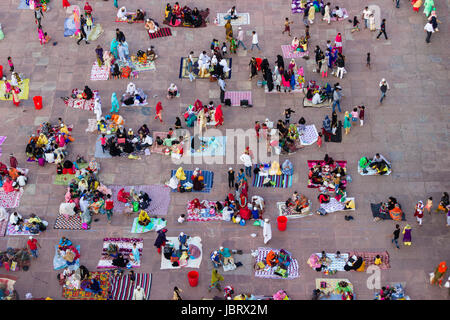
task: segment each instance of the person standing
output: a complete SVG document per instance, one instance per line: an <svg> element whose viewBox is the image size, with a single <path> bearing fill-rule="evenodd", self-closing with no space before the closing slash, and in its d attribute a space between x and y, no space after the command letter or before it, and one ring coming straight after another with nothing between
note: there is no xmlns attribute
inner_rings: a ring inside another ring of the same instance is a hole
<svg viewBox="0 0 450 320"><path fill-rule="evenodd" d="M238 27L238 34L237 39L238 41L237 46L238 49L241 44L243 48L245 49L243 50L247 50L247 49L243 41L244 41L244 32L241 27Z"/></svg>
<svg viewBox="0 0 450 320"><path fill-rule="evenodd" d="M229 188L233 188L235 185L235 171L230 167L228 171L228 184Z"/></svg>
<svg viewBox="0 0 450 320"><path fill-rule="evenodd" d="M386 32L386 19L382 19L381 28L379 33L377 37L377 41L381 35L384 34L386 40L388 40L388 38Z"/></svg>
<svg viewBox="0 0 450 320"><path fill-rule="evenodd" d="M17 168L18 164L18 162L16 158L14 156L12 152L10 155L9 161L10 159L10 167L15 168Z"/></svg>
<svg viewBox="0 0 450 320"><path fill-rule="evenodd" d="M337 66L337 68L336 77L340 77L341 80L345 71L345 58L342 54L338 53L338 58L336 62Z"/></svg>
<svg viewBox="0 0 450 320"><path fill-rule="evenodd" d="M158 234L156 239L154 245L157 249L157 251L160 255L161 253L161 247L165 246L165 244L167 241L166 235L167 229L164 228L164 229L157 231Z"/></svg>
<svg viewBox="0 0 450 320"><path fill-rule="evenodd" d="M408 223L404 228L402 234L403 232L403 242L405 246L411 246L412 242L412 229L410 225Z"/></svg>
<svg viewBox="0 0 450 320"><path fill-rule="evenodd" d="M89 43L87 39L87 36L83 26L81 26L80 29L80 38L77 42L77 44L78 46L83 39L84 39L86 44L90 44Z"/></svg>
<svg viewBox="0 0 450 320"><path fill-rule="evenodd" d="M10 69L11 74L14 70L14 65L12 61L12 59L13 58L9 57L6 59L8 60L8 64L10 68Z"/></svg>
<svg viewBox="0 0 450 320"><path fill-rule="evenodd" d="M345 112L344 121L344 125L343 125L345 132L346 136L350 131L351 125L350 115L348 111Z"/></svg>
<svg viewBox="0 0 450 320"><path fill-rule="evenodd" d="M287 17L285 18L284 27L284 31L281 33L284 34L286 32L288 32L288 36L291 37L290 28L290 24L294 23L292 22L294 21L289 21L289 18Z"/></svg>
<svg viewBox="0 0 450 320"><path fill-rule="evenodd" d="M359 116L360 122L360 126L363 126L365 113L365 106L359 106L358 108L360 109Z"/></svg>
<svg viewBox="0 0 450 320"><path fill-rule="evenodd" d="M71 6L71 4L67 1L69 0L62 0L62 5L64 10L65 9Z"/></svg>
<svg viewBox="0 0 450 320"><path fill-rule="evenodd" d="M223 75L219 77L218 84L220 88L220 99L221 103L224 103L225 101L225 94L226 84L224 78L223 80Z"/></svg>
<svg viewBox="0 0 450 320"><path fill-rule="evenodd" d="M438 212L447 213L449 212L448 205L449 207L449 196L447 192L444 192L438 205L438 208L434 211Z"/></svg>
<svg viewBox="0 0 450 320"><path fill-rule="evenodd" d="M183 291L177 287L174 287L173 292L173 296L172 300L182 300L180 293Z"/></svg>
<svg viewBox="0 0 450 320"><path fill-rule="evenodd" d="M372 13L368 6L366 6L362 13L362 16L364 20L364 23L366 30L369 26L369 18Z"/></svg>
<svg viewBox="0 0 450 320"><path fill-rule="evenodd" d="M39 248L41 247L39 243L38 243L36 239L35 239L31 236L29 236L29 240L27 241L27 245L29 250L34 258L38 258L38 246Z"/></svg>
<svg viewBox="0 0 450 320"><path fill-rule="evenodd" d="M249 177L251 177L252 165L252 160L248 150L245 150L244 154L243 154L240 156L240 160L244 163L245 169L245 174Z"/></svg>
<svg viewBox="0 0 450 320"><path fill-rule="evenodd" d="M134 289L133 293L132 300L146 300L146 295L144 289L140 286L139 285Z"/></svg>
<svg viewBox="0 0 450 320"><path fill-rule="evenodd" d="M427 33L426 40L425 38L426 43L430 43L430 40L433 33L435 32L432 24L429 20L424 27L424 31Z"/></svg>
<svg viewBox="0 0 450 320"><path fill-rule="evenodd" d="M385 97L388 89L389 90L390 90L389 83L388 85L387 81L383 78L379 84L380 90L381 92L380 105Z"/></svg>
<svg viewBox="0 0 450 320"><path fill-rule="evenodd" d="M95 50L96 53L98 66L100 67L104 64L103 55L103 50L101 46L99 44Z"/></svg>
<svg viewBox="0 0 450 320"><path fill-rule="evenodd" d="M259 122L260 121L255 121L255 127L254 127L256 134L257 140L259 141L260 136L259 132L261 128L261 126Z"/></svg>
<svg viewBox="0 0 450 320"><path fill-rule="evenodd" d="M213 268L211 278L210 284L208 290L209 291L211 291L211 289L215 288L220 291L221 291L220 281L224 281L224 277L220 274L219 274L217 269Z"/></svg>
<svg viewBox="0 0 450 320"><path fill-rule="evenodd" d="M342 93L340 92L341 90L339 86L335 86L335 87L333 91L333 97L332 112L335 112L335 108L336 106L338 107L338 111L341 112L340 101L342 97Z"/></svg>
<svg viewBox="0 0 450 320"><path fill-rule="evenodd" d="M258 35L255 30L254 32L253 30L252 35L252 45L250 51L252 51L255 45L261 52L261 49L259 45Z"/></svg>
<svg viewBox="0 0 450 320"><path fill-rule="evenodd" d="M38 27L42 26L41 25L41 20L43 16L44 16L42 11L42 7L38 7L40 8L36 8L34 12L35 18L35 23L38 24Z"/></svg>
<svg viewBox="0 0 450 320"><path fill-rule="evenodd" d="M311 25L312 24L314 23L315 15L315 6L313 5L311 5L308 10L308 21Z"/></svg>
<svg viewBox="0 0 450 320"><path fill-rule="evenodd" d="M339 53L341 54L343 53L342 38L340 31L338 34L337 32L337 35L335 39L335 45Z"/></svg>
<svg viewBox="0 0 450 320"><path fill-rule="evenodd" d="M108 223L109 224L111 224L112 215L113 215L114 204L112 199L111 198L111 194L107 194L107 198L105 202L105 209L107 217Z"/></svg>
<svg viewBox="0 0 450 320"><path fill-rule="evenodd" d="M370 53L367 53L366 64L366 68L367 66L370 70L371 68L371 60Z"/></svg>
<svg viewBox="0 0 450 320"><path fill-rule="evenodd" d="M394 243L396 245L397 249L400 249L398 244L398 240L400 235L400 228L399 224L396 224L396 227L393 233L393 239L392 237L391 243Z"/></svg>
<svg viewBox="0 0 450 320"><path fill-rule="evenodd" d="M430 215L431 215L431 211L433 204L432 196L431 198L430 196L427 200L427 202L424 208L425 209L427 210Z"/></svg>
<svg viewBox="0 0 450 320"><path fill-rule="evenodd" d="M270 220L266 218L264 221L263 232L264 240L264 244L266 244L271 240L272 236L272 231L271 227Z"/></svg>
<svg viewBox="0 0 450 320"><path fill-rule="evenodd" d="M194 63L190 55L194 53L192 51L191 53L187 60L187 69L189 76L190 81L191 83L194 79L195 81L194 70Z"/></svg>
<svg viewBox="0 0 450 320"><path fill-rule="evenodd" d="M163 108L161 102L159 101L156 106L155 110L156 112L156 116L154 118L155 120L159 118L161 123L163 122L162 117L162 112Z"/></svg>
<svg viewBox="0 0 450 320"><path fill-rule="evenodd" d="M305 7L304 11L303 12L303 22L305 26L308 26L308 7Z"/></svg>
<svg viewBox="0 0 450 320"><path fill-rule="evenodd" d="M414 216L416 217L417 221L417 222L421 227L422 225L424 213L423 212L424 206L422 200L418 201L418 202L415 207L415 211Z"/></svg>
<svg viewBox="0 0 450 320"><path fill-rule="evenodd" d="M331 21L331 5L329 1L325 6L324 9L324 15L322 20L328 21L327 22L329 25Z"/></svg>

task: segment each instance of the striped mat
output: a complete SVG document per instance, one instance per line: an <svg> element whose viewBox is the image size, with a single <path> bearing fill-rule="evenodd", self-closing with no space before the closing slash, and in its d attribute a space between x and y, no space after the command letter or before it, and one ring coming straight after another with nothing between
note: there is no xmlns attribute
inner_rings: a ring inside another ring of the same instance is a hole
<svg viewBox="0 0 450 320"><path fill-rule="evenodd" d="M158 37L163 37L172 36L171 29L166 27L167 28L160 28L160 30L158 32L154 33L148 33L150 38L151 39L160 38Z"/></svg>
<svg viewBox="0 0 450 320"><path fill-rule="evenodd" d="M281 48L283 53L283 57L286 58L290 59L295 58L301 58L309 55L309 51L304 52L296 51L294 52L291 47L291 45L282 45Z"/></svg>
<svg viewBox="0 0 450 320"><path fill-rule="evenodd" d="M135 273L136 279L134 284L132 284L128 276L117 276L112 278L110 282L111 289L111 294L112 300L132 300L134 288L138 285L144 289L146 297L146 300L149 300L152 281L152 275L148 273Z"/></svg>
<svg viewBox="0 0 450 320"><path fill-rule="evenodd" d="M224 98L226 99L230 99L231 101L231 105L234 106L240 106L240 101L243 100L248 100L248 104L252 106L252 96L251 91L226 91L225 94Z"/></svg>
<svg viewBox="0 0 450 320"><path fill-rule="evenodd" d="M213 186L214 174L214 172L210 171L202 170L202 175L203 173L205 188L201 191L192 191L194 192L209 193L211 190ZM191 177L194 171L192 170L184 170L186 177L186 181L192 183ZM176 174L176 170L172 170L171 173L171 177L175 175ZM172 188L172 192L177 192L177 190Z"/></svg>
<svg viewBox="0 0 450 320"><path fill-rule="evenodd" d="M279 276L274 274L274 271L271 267L267 270L261 270L255 271L255 277L270 279L278 279L291 280L299 277L299 268L298 261L292 257L292 254L286 250L291 257L291 262L288 267L287 271L288 271L288 278L283 278ZM256 263L261 261L265 262L267 254L272 250L277 254L278 254L280 250L268 248L260 247L258 250L258 255L256 258Z"/></svg>
<svg viewBox="0 0 450 320"><path fill-rule="evenodd" d="M6 219L5 219L1 221L0 222L0 237L4 237L5 236L9 221L9 214L7 214Z"/></svg>
<svg viewBox="0 0 450 320"><path fill-rule="evenodd" d="M355 255L358 257L362 257L365 263L365 268L367 269L370 265L374 265L374 262L377 255L380 255L381 261L382 259L382 264L377 266L381 269L389 269L390 267L389 259L389 255L387 251L372 252L364 251L353 251L349 252L349 256L351 256Z"/></svg>
<svg viewBox="0 0 450 320"><path fill-rule="evenodd" d="M275 188L290 188L292 185L293 181L293 177L291 174L290 176L282 174L283 175L271 175L267 176L271 179L271 181L275 181ZM266 177L266 176L262 176L258 174L253 176L253 187L263 187L263 182Z"/></svg>

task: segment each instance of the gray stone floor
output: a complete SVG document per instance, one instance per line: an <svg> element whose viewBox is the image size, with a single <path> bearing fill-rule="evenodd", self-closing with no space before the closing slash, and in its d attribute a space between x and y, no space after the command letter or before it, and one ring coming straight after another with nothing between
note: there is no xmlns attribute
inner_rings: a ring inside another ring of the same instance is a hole
<svg viewBox="0 0 450 320"><path fill-rule="evenodd" d="M325 24L318 14L311 28L311 52L317 44L324 48L327 39L333 40L337 32L342 32L347 74L340 82L344 95L342 106L345 111L358 104L366 105L366 121L363 127L355 126L341 144L325 143L320 151L315 144L289 157L295 166L294 186L289 189L250 189L250 194L263 195L267 206L266 214L274 221L277 215L276 202L285 200L295 189L313 199L313 207L317 208L317 190L307 189L307 160L323 158L326 153L338 160L347 160L353 181L348 188L349 195L356 197L357 208L352 222L345 221L343 213L309 217L289 222L287 231L280 233L272 222L273 236L269 247L289 249L299 262L300 277L292 281L254 278L253 274L225 274L225 283L233 285L236 291L270 295L284 288L293 299L309 299L316 277L322 276L309 268L305 261L314 251L389 250L392 269L381 271L382 283L404 282L411 299L448 299L448 290L429 286L428 276L442 259L450 263L449 232L442 214L425 215L423 227L417 227L412 215L416 201L432 196L437 204L442 192L449 190L448 122L449 81L448 1L436 2L440 31L426 44L423 29L425 19L422 13L414 13L408 1L401 0L401 9L395 9L389 0L377 1L387 22L388 41L375 39L376 34L366 30L350 34L351 25L346 21ZM46 14L42 22L44 28L58 45L40 47L31 10L17 10L18 0L2 0L0 4L0 20L6 38L0 42L1 62L9 78L6 58L11 55L17 70L31 78L30 97L17 108L10 102L2 102L0 135L8 135L0 161L8 162L8 154L14 152L21 166L30 168L29 183L18 210L25 215L34 212L49 221L51 227L38 237L42 248L30 271L13 273L18 279L16 287L21 295L30 292L36 297L48 296L61 300L61 290L52 267L53 247L63 234L81 247L81 263L94 271L100 256L103 236L130 236L131 219L116 214L109 226L104 216L87 232L58 231L52 228L60 203L64 198L65 188L51 184L56 167L48 165L43 168L27 162L24 151L27 138L42 121L62 118L75 126L73 133L76 140L70 147L71 155L82 154L88 159L94 155L95 135L86 135L87 119L95 117L90 112L66 108L59 97L68 95L71 89L89 86L100 91L105 115L113 90L119 95L126 90L127 80L89 81L90 70L95 58L94 50L98 43L107 49L116 27L124 31L132 53L154 44L159 54L155 71L145 72L134 82L149 94L150 116L135 110L121 110L127 126L136 129L145 122L153 130L167 129L186 105L198 98L205 102L211 98L218 103L218 84L202 80L192 82L178 79L180 57L208 48L213 37L224 41L224 28L212 25L201 29L172 28L173 37L149 40L142 24L114 24L116 10L110 1L91 1L95 17L106 32L96 41L78 46L72 38L63 38L64 13L60 1L52 1L52 10ZM153 246L155 233L145 234L141 272L150 272L153 276L151 299L171 299L173 286L183 289L183 299L196 299L214 296L206 290L212 269L206 255L221 244L247 252L263 245L262 230L252 226L240 227L222 222L177 224L176 220L194 194L172 194L168 217L168 236L176 236L181 231L202 238L205 258L201 265L199 287L189 288L186 270L170 271L160 269L160 258ZM329 110L303 109L301 95L266 94L252 82L248 82L248 64L253 53L240 50L238 56L233 56L232 79L227 81L228 90L252 90L254 108L224 108L225 128L253 128L254 120L279 120L285 107L294 106L293 122L303 116L320 128L323 117ZM272 66L282 44L290 44L291 38L281 34L284 17L293 18L292 35L304 35L302 15L291 15L290 1L243 0L233 1L188 1L191 6L211 8L210 20L236 3L238 12L251 12L251 26L242 26L247 33L246 45L251 43L250 31L257 30L263 51L253 54L268 58ZM168 180L171 169L178 168L163 156L154 154L139 161L123 159L101 159L101 178L108 183L129 185L158 184ZM392 221L373 222L369 203L386 199L391 194L399 199L413 228L413 246L394 250L389 238L395 225ZM377 151L393 161L393 174L386 177L362 177L357 172L357 160L364 155L373 155ZM215 174L214 188L210 194L195 194L201 199L222 200L227 192L226 175L227 165L204 165L203 169L213 170ZM118 1L130 10L142 8L161 24L163 15L163 2L154 0ZM374 292L366 287L367 273L339 273L336 277L347 278L353 283L358 299L371 299ZM366 2L340 0L331 4L346 7L350 16L359 15ZM0 249L25 245L26 237L0 237ZM165 91L172 81L181 89L181 98L170 101L165 99ZM378 82L385 77L392 88L380 107ZM321 79L312 72L314 57L310 60L297 59L297 64L305 66L306 79ZM163 100L165 124L153 120L153 109L159 99ZM32 97L36 95L43 95L44 109L33 109ZM372 69L368 70L365 65L366 52L372 52ZM72 4L84 5L84 1L71 0ZM337 78L328 78L332 85ZM256 231L256 239L249 235Z"/></svg>

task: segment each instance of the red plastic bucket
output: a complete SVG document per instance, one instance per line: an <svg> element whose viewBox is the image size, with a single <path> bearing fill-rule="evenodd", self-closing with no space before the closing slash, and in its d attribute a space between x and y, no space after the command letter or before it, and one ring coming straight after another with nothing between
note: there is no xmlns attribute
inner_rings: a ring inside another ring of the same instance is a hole
<svg viewBox="0 0 450 320"><path fill-rule="evenodd" d="M0 79L3 78L3 67L4 66L0 65Z"/></svg>
<svg viewBox="0 0 450 320"><path fill-rule="evenodd" d="M42 96L35 96L34 95L33 100L35 107L35 109L38 110L42 109Z"/></svg>
<svg viewBox="0 0 450 320"><path fill-rule="evenodd" d="M188 280L191 287L196 287L198 285L199 273L196 271L190 271L187 276L188 276Z"/></svg>
<svg viewBox="0 0 450 320"><path fill-rule="evenodd" d="M277 224L279 231L285 231L287 226L287 221L288 221L287 217L283 216L279 216L278 218L277 216Z"/></svg>

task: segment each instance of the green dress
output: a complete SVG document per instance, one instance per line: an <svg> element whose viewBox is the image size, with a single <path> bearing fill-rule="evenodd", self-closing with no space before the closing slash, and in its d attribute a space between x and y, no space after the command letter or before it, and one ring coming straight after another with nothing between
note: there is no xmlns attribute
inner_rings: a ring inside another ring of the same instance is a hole
<svg viewBox="0 0 450 320"><path fill-rule="evenodd" d="M426 0L424 4L424 14L428 17L433 9L434 9L434 0Z"/></svg>
<svg viewBox="0 0 450 320"><path fill-rule="evenodd" d="M349 128L351 128L351 125L350 116L346 116L344 120L344 129Z"/></svg>

